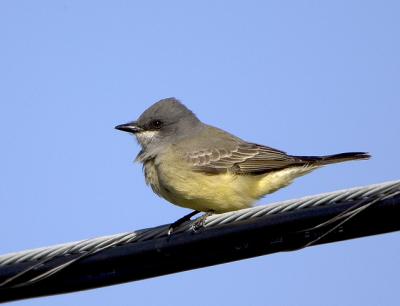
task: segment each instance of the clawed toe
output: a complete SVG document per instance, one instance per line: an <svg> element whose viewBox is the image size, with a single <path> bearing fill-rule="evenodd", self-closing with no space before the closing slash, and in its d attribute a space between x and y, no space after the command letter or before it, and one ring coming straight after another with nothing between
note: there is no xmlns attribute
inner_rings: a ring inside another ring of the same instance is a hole
<svg viewBox="0 0 400 306"><path fill-rule="evenodd" d="M214 214L214 211L209 211L194 221L191 227L191 230L194 232L196 232L203 228L204 228L205 222L207 218L213 214Z"/></svg>
<svg viewBox="0 0 400 306"><path fill-rule="evenodd" d="M199 213L201 213L198 211L194 211L190 213L181 218L174 222L170 225L167 234L169 236L171 236L173 232L183 224L188 221L190 220L190 218ZM194 221L192 225L191 226L191 231L196 232L203 228L205 224L206 219L213 214L214 214L214 211L209 211Z"/></svg>
<svg viewBox="0 0 400 306"><path fill-rule="evenodd" d="M192 212L177 220L170 225L168 230L167 235L169 236L179 227L186 222L190 220L190 218L199 213L201 212L195 210L195 211Z"/></svg>

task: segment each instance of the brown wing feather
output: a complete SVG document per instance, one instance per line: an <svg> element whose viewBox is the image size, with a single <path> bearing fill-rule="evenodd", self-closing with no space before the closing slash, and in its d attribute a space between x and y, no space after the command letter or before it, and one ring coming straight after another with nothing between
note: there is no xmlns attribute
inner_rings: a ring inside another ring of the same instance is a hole
<svg viewBox="0 0 400 306"><path fill-rule="evenodd" d="M305 161L286 154L285 152L261 145L249 143L239 143L233 150L229 151L225 149L220 149L216 148L211 150L204 150L193 152L187 154L187 161L191 163L195 171L197 171L212 174L230 172L238 174L260 174L285 168L296 165L302 165L306 163Z"/></svg>

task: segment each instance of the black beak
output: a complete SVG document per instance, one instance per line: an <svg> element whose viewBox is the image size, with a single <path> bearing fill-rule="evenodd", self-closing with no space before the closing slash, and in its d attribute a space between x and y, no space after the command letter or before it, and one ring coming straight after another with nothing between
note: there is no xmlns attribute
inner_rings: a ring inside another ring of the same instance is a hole
<svg viewBox="0 0 400 306"><path fill-rule="evenodd" d="M135 121L119 125L115 127L115 129L131 133L137 133L144 130L142 128L138 126L136 121Z"/></svg>

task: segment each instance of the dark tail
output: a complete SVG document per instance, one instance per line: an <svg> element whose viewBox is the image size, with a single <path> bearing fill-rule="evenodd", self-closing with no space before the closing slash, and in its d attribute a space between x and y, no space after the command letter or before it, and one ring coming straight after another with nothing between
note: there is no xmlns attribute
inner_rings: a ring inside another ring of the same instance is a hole
<svg viewBox="0 0 400 306"><path fill-rule="evenodd" d="M354 160L361 160L368 159L371 157L368 153L362 152L346 152L348 153L344 153L322 156L292 156L299 159L304 162L321 166L329 164L337 163Z"/></svg>

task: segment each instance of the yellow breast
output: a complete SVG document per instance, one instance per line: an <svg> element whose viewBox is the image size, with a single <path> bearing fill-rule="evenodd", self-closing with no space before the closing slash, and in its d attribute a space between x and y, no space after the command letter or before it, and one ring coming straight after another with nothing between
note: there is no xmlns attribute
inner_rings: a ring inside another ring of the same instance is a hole
<svg viewBox="0 0 400 306"><path fill-rule="evenodd" d="M172 165L169 163L162 163L157 166L156 172L158 177L155 181L159 186L153 188L163 197L172 203L180 206L202 211L212 211L219 213L241 209L249 207L260 198L290 184L294 178L305 174L314 169L302 167L295 167L282 170L261 175L236 175L232 173L217 174L213 175L195 172L184 162L176 162Z"/></svg>

